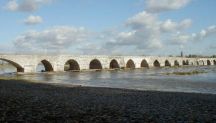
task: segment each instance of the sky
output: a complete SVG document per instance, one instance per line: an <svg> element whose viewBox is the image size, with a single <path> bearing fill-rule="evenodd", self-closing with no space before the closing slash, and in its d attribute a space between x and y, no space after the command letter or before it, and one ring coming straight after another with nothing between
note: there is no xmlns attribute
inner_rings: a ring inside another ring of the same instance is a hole
<svg viewBox="0 0 216 123"><path fill-rule="evenodd" d="M162 56L175 55L180 55L181 50L186 55L192 54L203 55L212 55L216 54L216 0L0 0L0 53L33 54L61 54L96 55L158 55Z"/></svg>

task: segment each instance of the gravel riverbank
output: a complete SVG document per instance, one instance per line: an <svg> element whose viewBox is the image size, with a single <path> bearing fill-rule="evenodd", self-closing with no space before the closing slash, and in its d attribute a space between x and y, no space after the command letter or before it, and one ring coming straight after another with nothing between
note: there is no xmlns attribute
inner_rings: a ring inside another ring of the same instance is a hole
<svg viewBox="0 0 216 123"><path fill-rule="evenodd" d="M139 123L150 122L154 123L169 122L169 123L174 122L216 122L216 95L212 94L179 93L169 92L145 91L141 91L120 89L89 87L69 87L65 86L34 83L18 80L0 80L0 122L25 122L29 123L38 122L42 123L45 122L57 122L84 123L82 122L91 123L95 123L108 122L113 123L117 122L122 123Z"/></svg>

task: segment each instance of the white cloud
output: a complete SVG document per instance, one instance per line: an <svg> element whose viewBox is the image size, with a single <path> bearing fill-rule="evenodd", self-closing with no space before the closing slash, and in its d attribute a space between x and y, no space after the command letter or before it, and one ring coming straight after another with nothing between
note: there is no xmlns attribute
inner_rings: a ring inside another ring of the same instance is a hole
<svg viewBox="0 0 216 123"><path fill-rule="evenodd" d="M24 23L27 25L34 25L42 23L43 21L42 17L38 16L36 16L30 15L29 17L24 20Z"/></svg>
<svg viewBox="0 0 216 123"><path fill-rule="evenodd" d="M8 43L1 43L0 48L1 53L0 54L14 53L12 52L14 52L14 48L13 45L12 45ZM2 41L0 41L0 42L4 42Z"/></svg>
<svg viewBox="0 0 216 123"><path fill-rule="evenodd" d="M94 55L98 55L111 54L111 53L110 49L109 52L107 48L103 48L102 45L103 44L97 44L92 42L90 43L81 44L77 49L79 50L79 54L83 54Z"/></svg>
<svg viewBox="0 0 216 123"><path fill-rule="evenodd" d="M152 14L145 11L139 13L133 17L129 18L127 22L126 23L127 27L128 27L132 29L132 31L127 34L130 34L130 37L123 38L120 36L119 35L119 40L121 43L122 44L127 44L134 45L139 49L144 49L161 48L162 46L162 44L160 40L160 27L159 25L160 23L156 14Z"/></svg>
<svg viewBox="0 0 216 123"><path fill-rule="evenodd" d="M175 22L169 19L164 21L160 21L157 14L150 13L145 11L143 11L128 19L126 23L126 28L127 26L130 30L126 32L124 32L114 33L114 36L107 36L106 40L108 41L106 47L108 46L112 48L117 48L123 46L133 47L137 50L147 50L151 51L153 49L163 48L164 46L164 40L168 40L170 35L174 34L174 33L182 31L190 27L190 26L192 22L190 19L185 19L179 22ZM181 37L183 38L182 40L185 38ZM113 38L108 38L111 37Z"/></svg>
<svg viewBox="0 0 216 123"><path fill-rule="evenodd" d="M9 1L5 6L6 9L10 11L16 11L27 12L31 12L36 10L41 6L48 3L52 2L52 0L9 0Z"/></svg>
<svg viewBox="0 0 216 123"><path fill-rule="evenodd" d="M86 29L82 27L78 28L63 26L58 26L60 27L55 27L41 31L29 31L19 36L15 39L14 44L17 50L19 51L26 52L24 51L40 52L46 50L49 52L58 51L63 51L68 49L68 48L77 46L77 44L87 40L87 39L90 34Z"/></svg>
<svg viewBox="0 0 216 123"><path fill-rule="evenodd" d="M194 33L191 37L192 37L194 41L200 41L210 36L216 36L216 26L214 25L208 27L207 28L202 30L198 33Z"/></svg>
<svg viewBox="0 0 216 123"><path fill-rule="evenodd" d="M190 19L185 19L179 23L173 21L169 19L165 21L160 24L160 27L162 31L167 32L171 32L178 31L189 28L191 26L192 22Z"/></svg>
<svg viewBox="0 0 216 123"><path fill-rule="evenodd" d="M144 11L142 12L141 12L130 18L128 20L126 23L126 25L133 28L134 29L146 28L146 29L155 27L157 26L154 26L158 24L157 20L157 16L156 14L152 14L145 11Z"/></svg>
<svg viewBox="0 0 216 123"><path fill-rule="evenodd" d="M5 7L7 9L11 11L16 11L17 10L19 5L18 4L16 1L17 0L12 0L10 1L9 1Z"/></svg>
<svg viewBox="0 0 216 123"><path fill-rule="evenodd" d="M163 48L170 44L174 44L183 47L190 41L194 41L201 40L211 35L216 35L216 27L214 26L209 27L203 30L198 33L188 34L184 32L187 29L192 25L192 20L187 18L183 20L177 22L173 20L169 19L161 21L157 12L159 12L178 9L183 7L188 4L191 0L163 0L159 2L155 0L148 0L148 11L144 11L137 14L127 20L124 24L123 29L128 31L119 31L115 30L97 33L98 35L97 37L93 36L87 30L83 28L63 27L61 26L43 30L44 31L29 31L19 36L15 39L14 44L18 50L39 52L47 49L48 52L56 51L60 51L70 49L77 50L86 54L133 54L137 53L144 54L141 52L151 52L156 51L155 49ZM23 3L27 1L27 0L20 2L13 0L8 6L9 10L18 11L34 11L39 7L48 2L42 2L42 0L30 0L31 2L27 4L30 7L23 7ZM24 20L24 24L37 24L42 22L44 20L39 16L30 16Z"/></svg>
<svg viewBox="0 0 216 123"><path fill-rule="evenodd" d="M192 41L192 39L191 35L185 34L177 34L173 36L170 40L171 44L173 44L180 45L178 44L183 45L184 45L190 41Z"/></svg>
<svg viewBox="0 0 216 123"><path fill-rule="evenodd" d="M216 26L214 25L212 26L210 26L205 29L204 29L197 33L187 34L178 33L174 35L173 36L170 40L173 44L185 44L189 42L198 42L203 40L211 36L216 36Z"/></svg>
<svg viewBox="0 0 216 123"><path fill-rule="evenodd" d="M192 24L192 20L190 19L184 19L184 20L180 22L180 27L181 29L185 29L189 28Z"/></svg>
<svg viewBox="0 0 216 123"><path fill-rule="evenodd" d="M159 12L174 10L180 9L181 8L185 6L190 3L191 0L147 0L146 3L147 11L156 13Z"/></svg>
<svg viewBox="0 0 216 123"><path fill-rule="evenodd" d="M129 31L120 31L114 30L96 33L96 31L94 34L90 33L84 28L62 27L56 27L48 29L41 31L29 31L19 36L15 39L14 43L17 49L27 51L36 51L36 52L47 49L48 52L56 51L60 51L69 49L73 49L76 53L93 54L129 54L138 53L143 54L143 52L153 53L151 52L156 50L154 49L166 48L167 45L172 44L176 44L182 46L193 40L201 40L205 37L209 35L215 34L215 26L212 26L204 30L199 33L190 34L184 33L184 30L190 27L193 21L189 19L185 19L179 22L176 22L170 19L164 21L160 21L158 14L149 13L145 11L143 11L128 19L125 23L125 27L124 29ZM125 49L128 51L123 52Z"/></svg>

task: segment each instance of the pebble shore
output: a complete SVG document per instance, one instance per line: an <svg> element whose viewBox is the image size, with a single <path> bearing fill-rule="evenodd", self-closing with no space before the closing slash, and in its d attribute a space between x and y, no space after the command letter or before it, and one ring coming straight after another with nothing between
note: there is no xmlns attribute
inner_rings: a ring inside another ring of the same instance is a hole
<svg viewBox="0 0 216 123"><path fill-rule="evenodd" d="M216 123L216 95L212 94L184 93L151 91L142 91L122 89L91 87L76 87L46 84L29 82L22 80L0 80L0 122L3 123L5 122L44 123L54 122L59 123L65 122L66 123L135 123L205 123Z"/></svg>

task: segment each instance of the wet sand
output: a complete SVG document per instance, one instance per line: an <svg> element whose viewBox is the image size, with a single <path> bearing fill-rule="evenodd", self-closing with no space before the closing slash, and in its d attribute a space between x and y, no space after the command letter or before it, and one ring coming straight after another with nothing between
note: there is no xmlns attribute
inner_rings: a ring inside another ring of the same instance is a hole
<svg viewBox="0 0 216 123"><path fill-rule="evenodd" d="M66 86L35 83L19 80L0 80L0 122L41 122L39 123L48 122L59 122L82 123L84 122L89 123L99 123L103 122L112 123L118 122L119 123L139 123L150 122L154 123L169 122L216 122L216 95L212 94L182 93L150 91L142 91L122 89L117 89L107 88Z"/></svg>

